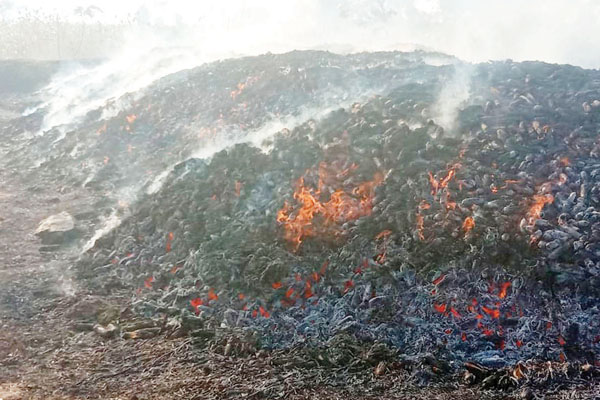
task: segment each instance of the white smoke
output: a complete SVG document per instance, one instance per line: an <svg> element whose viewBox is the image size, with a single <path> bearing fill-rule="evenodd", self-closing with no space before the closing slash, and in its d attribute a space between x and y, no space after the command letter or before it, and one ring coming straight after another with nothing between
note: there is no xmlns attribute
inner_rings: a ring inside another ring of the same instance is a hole
<svg viewBox="0 0 600 400"><path fill-rule="evenodd" d="M454 73L448 81L444 85L435 103L432 108L433 118L436 123L444 128L445 131L453 136L456 125L457 116L462 105L469 99L471 86L472 66L468 64L457 64L454 65Z"/></svg>
<svg viewBox="0 0 600 400"><path fill-rule="evenodd" d="M45 115L41 133L57 126L66 126L83 118L88 112L128 93L135 92L164 75L215 60L244 55L285 52L297 49L327 49L350 52L404 49L419 46L448 53L473 62L510 58L517 60L530 59L600 68L600 53L597 39L600 35L600 2L589 0L531 0L525 3L517 0L492 1L392 0L347 0L341 1L313 0L253 0L191 1L181 0L83 1L65 0L48 3L37 0L10 1L0 0L0 19L15 20L19 14L16 10L38 9L48 14L59 13L66 24L70 21L124 25L124 37L104 63L94 66L86 65L60 72L43 92ZM23 36L19 43L27 47L27 37ZM33 38L35 32L24 32Z"/></svg>
<svg viewBox="0 0 600 400"><path fill-rule="evenodd" d="M256 54L268 51L277 52L299 49L339 46L349 47L354 51L392 49L400 43L415 43L455 55L465 60L477 62L492 59L539 60L600 68L600 54L596 38L600 35L600 3L596 0L480 0L237 0L132 0L125 2L114 0L0 0L0 19L15 20L36 9L53 20L57 13L66 21L85 21L91 24L124 24L133 37L138 36L139 41L126 40L122 45L130 51L156 42L158 38L166 39L171 47L188 46L205 54ZM141 27L152 27L145 35L139 36ZM32 42L36 32L26 32ZM22 46L27 46L27 40L21 40ZM56 38L50 37L52 46Z"/></svg>
<svg viewBox="0 0 600 400"><path fill-rule="evenodd" d="M237 144L248 143L267 152L271 149L268 140L278 133L286 129L290 130L311 119L318 120L324 117L332 111L350 106L354 102L359 102L364 100L375 93L371 90L366 90L361 93L357 93L353 96L343 100L334 101L330 99L324 101L321 106L316 106L304 109L299 114L280 118L274 118L265 123L262 127L249 131L232 131L219 135L211 142L205 143L193 152L190 158L209 159L215 154L221 151ZM154 178L146 187L146 193L151 194L156 193L162 186L165 180L175 165L172 165Z"/></svg>

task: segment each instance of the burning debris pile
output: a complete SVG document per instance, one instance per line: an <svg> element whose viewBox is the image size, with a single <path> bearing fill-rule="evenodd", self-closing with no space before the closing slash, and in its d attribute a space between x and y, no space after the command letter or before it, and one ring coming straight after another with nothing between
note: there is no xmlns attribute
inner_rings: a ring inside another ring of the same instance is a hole
<svg viewBox="0 0 600 400"><path fill-rule="evenodd" d="M135 293L135 310L148 316L166 315L174 331L200 335L217 329L251 336L255 346L266 348L303 348L324 365L346 365L365 348L376 353L369 363L417 360L433 367L415 372L415 379L422 383L467 361L472 380L483 380L490 368L507 367L523 360L577 361L592 371L600 361L600 209L600 73L570 67L508 62L478 65L473 71L471 96L458 115L457 128L447 132L433 120L439 85L430 82L402 84L388 94L332 112L321 120L309 120L264 142L262 150L243 143L217 153L210 160L190 159L176 166L158 192L141 199L125 223L103 238L79 262L79 275L102 291L129 290ZM511 386L525 379L525 368L510 379L496 378L497 385Z"/></svg>
<svg viewBox="0 0 600 400"><path fill-rule="evenodd" d="M0 168L13 173L35 193L55 186L62 196L72 195L81 199L78 206L69 211L75 217L76 227L81 233L81 246L89 249L98 235L112 227L129 212L129 208L141 191L152 192L160 187L162 180L177 163L194 156L206 157L234 143L259 141L286 126L293 126L309 118L319 118L333 109L350 105L353 101L367 99L372 93L387 92L398 84L417 81L436 82L453 72L448 63L457 61L450 57L422 52L363 54L344 56L314 51L252 57L215 62L167 76L138 92L99 102L103 94L80 89L81 101L91 110L74 121L70 116L71 111L80 109L79 104L62 104L60 96L54 96L54 91L68 88L60 79L49 82L50 94L44 89L27 98L23 107L28 109L22 117L15 118L0 126L0 134L5 140L0 146ZM49 74L70 67L53 64L42 69ZM426 63L432 56L446 65L436 66ZM47 246L46 251L54 251L58 246ZM15 81L27 80L15 74ZM69 86L67 93L79 91Z"/></svg>
<svg viewBox="0 0 600 400"><path fill-rule="evenodd" d="M355 98L360 98L373 92L390 90L392 81L433 80L450 70L446 67L436 67L425 64L423 60L428 54L383 53L376 55L358 55L346 57L324 52L293 52L281 55L268 55L215 62L164 77L140 92L130 93L118 99L110 99L75 123L55 126L64 109L74 108L75 104L53 104L51 99L38 104L31 100L30 109L23 118L0 128L0 133L8 140L13 153L21 151L27 156L8 154L2 164L17 171L28 170L28 178L35 181L41 176L64 185L83 186L92 190L107 191L151 181L172 165L193 155L204 148L218 147L227 142L245 140L244 135L264 128L271 122L280 122L301 117L306 112L315 113L332 105L340 106ZM93 98L94 93L85 95Z"/></svg>

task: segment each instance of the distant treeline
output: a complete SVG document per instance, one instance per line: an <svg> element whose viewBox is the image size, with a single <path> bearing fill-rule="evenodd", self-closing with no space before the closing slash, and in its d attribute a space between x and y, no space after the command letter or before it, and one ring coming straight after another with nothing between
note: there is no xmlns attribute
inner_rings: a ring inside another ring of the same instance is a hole
<svg viewBox="0 0 600 400"><path fill-rule="evenodd" d="M119 48L123 40L127 25L80 22L74 22L62 20L58 17L42 17L31 16L15 20L0 20L0 59L68 60L77 59L104 58Z"/></svg>

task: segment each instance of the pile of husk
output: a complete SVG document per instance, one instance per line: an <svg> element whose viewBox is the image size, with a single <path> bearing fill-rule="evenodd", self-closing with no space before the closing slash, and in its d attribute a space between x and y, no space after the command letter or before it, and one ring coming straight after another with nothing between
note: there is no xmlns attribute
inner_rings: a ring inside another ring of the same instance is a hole
<svg viewBox="0 0 600 400"><path fill-rule="evenodd" d="M432 357L450 368L468 360L483 368L501 368L525 359L576 360L594 365L599 347L600 219L600 149L597 139L600 117L600 73L572 67L532 63L501 62L470 66L470 96L459 111L453 128L445 130L433 120L442 106L443 80L402 83L387 94L334 111L320 120L309 119L291 130L285 129L259 145L237 144L206 159L192 158L175 166L158 192L142 197L120 226L98 241L80 260L77 272L97 291L131 290L135 311L148 317L165 316L176 329L201 335L218 328L239 332L258 348L334 348L321 360L332 365L348 365L364 349L377 345L392 359Z"/></svg>

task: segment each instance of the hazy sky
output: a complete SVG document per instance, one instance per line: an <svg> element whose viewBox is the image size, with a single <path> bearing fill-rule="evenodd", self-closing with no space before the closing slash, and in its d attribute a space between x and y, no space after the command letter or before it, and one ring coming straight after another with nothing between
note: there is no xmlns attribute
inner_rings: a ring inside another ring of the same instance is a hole
<svg viewBox="0 0 600 400"><path fill-rule="evenodd" d="M490 59L540 60L600 68L600 1L596 0L218 0L171 1L153 0L51 0L0 0L0 17L15 18L26 10L39 10L50 15L58 13L65 18L78 18L95 22L133 21L134 25L151 25L172 26L164 32L173 46L188 46L191 31L198 31L203 45L248 54L266 49L277 51L330 46L337 50L341 45L350 50L373 50L392 49L406 43L414 43L449 53L471 61L484 61ZM180 27L185 33L185 37L176 35ZM157 31L155 36L164 38L163 31Z"/></svg>

